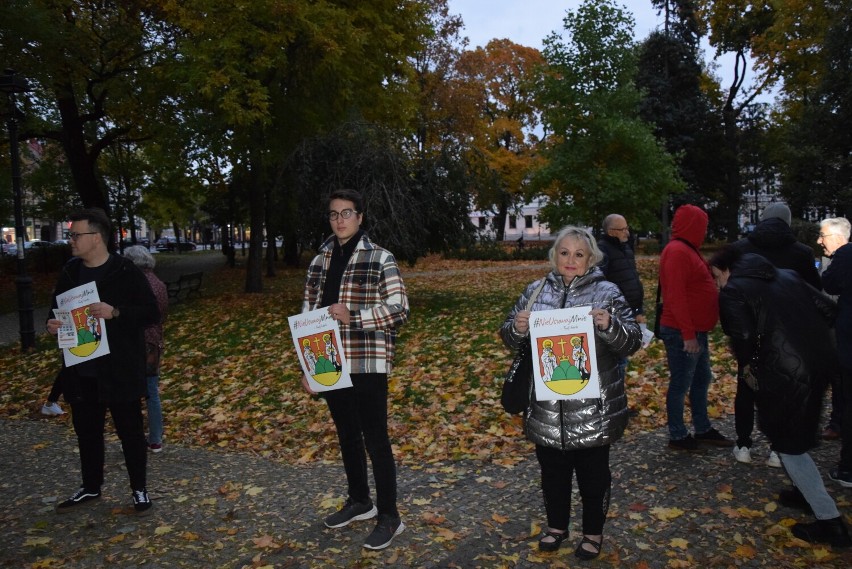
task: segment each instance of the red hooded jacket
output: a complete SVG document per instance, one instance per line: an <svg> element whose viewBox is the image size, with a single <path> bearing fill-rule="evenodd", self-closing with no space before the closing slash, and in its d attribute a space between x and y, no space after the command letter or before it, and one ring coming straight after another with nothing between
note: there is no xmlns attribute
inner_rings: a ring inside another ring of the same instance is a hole
<svg viewBox="0 0 852 569"><path fill-rule="evenodd" d="M698 251L705 238L708 222L708 215L700 208L693 205L683 205L676 210L672 225L672 239L663 250L660 260L660 278L661 294L664 307L661 325L679 330L684 341L696 339L696 332L708 332L716 326L719 316L718 291L709 266Z"/></svg>

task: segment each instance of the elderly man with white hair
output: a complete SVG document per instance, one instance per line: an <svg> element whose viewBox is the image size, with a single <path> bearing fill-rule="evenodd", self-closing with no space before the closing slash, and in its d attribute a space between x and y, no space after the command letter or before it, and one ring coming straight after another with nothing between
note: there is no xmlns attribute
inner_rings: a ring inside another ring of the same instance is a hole
<svg viewBox="0 0 852 569"><path fill-rule="evenodd" d="M840 461L835 469L830 470L829 477L844 487L852 488L852 246L849 242L851 226L846 218L829 218L821 221L818 241L832 261L822 274L824 290L828 293L838 297L838 314L835 325L838 354L841 366L841 377L839 385L840 399L842 407L841 418L841 433L842 443Z"/></svg>

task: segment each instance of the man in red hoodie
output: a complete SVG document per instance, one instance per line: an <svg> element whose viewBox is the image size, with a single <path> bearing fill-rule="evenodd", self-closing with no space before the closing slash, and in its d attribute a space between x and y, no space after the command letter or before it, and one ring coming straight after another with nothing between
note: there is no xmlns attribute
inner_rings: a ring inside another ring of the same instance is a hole
<svg viewBox="0 0 852 569"><path fill-rule="evenodd" d="M718 293L710 268L698 250L706 236L708 216L700 207L684 204L675 211L672 226L672 239L662 252L660 260L660 283L663 306L659 336L665 345L670 376L666 405L668 426L670 435L669 448L694 452L701 450L699 443L728 447L733 447L733 441L724 437L711 425L707 411L707 397L712 377L709 361L708 332L714 328L719 318ZM684 423L684 406L687 392L689 394L692 418L695 435L691 435Z"/></svg>

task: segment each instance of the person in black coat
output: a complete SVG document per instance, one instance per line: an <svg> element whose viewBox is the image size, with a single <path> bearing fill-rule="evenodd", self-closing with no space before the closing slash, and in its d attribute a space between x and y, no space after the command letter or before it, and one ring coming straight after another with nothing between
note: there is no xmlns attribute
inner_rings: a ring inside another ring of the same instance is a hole
<svg viewBox="0 0 852 569"><path fill-rule="evenodd" d="M604 256L598 266L604 274L605 279L617 285L624 296L633 313L635 320L641 326L646 322L643 305L644 299L644 289L637 270L634 252L630 245L630 231L626 220L621 214L610 214L604 220L602 226L603 236L598 242L598 246ZM628 358L624 358L619 361L619 375L624 382L628 362Z"/></svg>
<svg viewBox="0 0 852 569"><path fill-rule="evenodd" d="M841 371L841 379L837 391L840 395L838 403L833 397L832 405L840 405L842 443L840 460L836 468L829 470L829 477L844 487L852 489L852 420L848 420L852 415L852 245L849 241L852 225L846 218L829 218L821 221L819 242L831 259L831 264L822 272L826 292L837 296L839 313L835 325Z"/></svg>
<svg viewBox="0 0 852 569"><path fill-rule="evenodd" d="M780 202L775 202L767 206L761 214L761 220L750 234L734 244L744 253L756 253L767 259L776 267L795 270L808 284L822 291L822 285L820 276L816 266L816 256L812 248L796 240L791 228L792 215L788 206Z"/></svg>
<svg viewBox="0 0 852 569"><path fill-rule="evenodd" d="M94 320L100 332L94 338L99 344L88 359L78 354L82 361L66 360L59 374L64 396L71 406L73 424L78 441L83 485L69 498L57 506L57 513L69 512L100 498L104 474L104 432L106 412L109 411L122 445L135 511L142 515L150 512L151 502L146 489L147 445L143 425L142 400L147 394L144 328L159 321L160 315L156 300L144 274L129 260L109 252L107 246L112 236L110 220L101 209L89 209L70 215L71 229L69 233L73 258L61 270L54 293L53 311L58 309L57 296L81 285L92 283L97 287L98 302L91 303L85 309L87 316ZM48 333L57 334L62 322L52 316L46 323ZM98 356L98 350L104 351L108 344L108 352Z"/></svg>
<svg viewBox="0 0 852 569"><path fill-rule="evenodd" d="M832 299L807 284L795 271L777 268L765 258L755 254L744 253L729 244L710 259L711 269L720 289L719 304L721 325L730 342L740 370L755 392L759 426L777 452L796 489L779 500L791 502L790 496L797 496L803 509L809 507L817 519L813 523L796 523L791 530L794 536L809 542L820 542L839 547L852 547L852 540L833 499L828 495L819 472L808 451L817 445L822 397L830 377L839 373L839 365L830 327L836 315L836 306Z"/></svg>
<svg viewBox="0 0 852 569"><path fill-rule="evenodd" d="M604 257L598 266L602 271L606 279L619 287L629 306L633 309L636 321L641 323L645 321L643 308L644 294L643 286L637 271L634 252L629 244L630 238L629 227L625 218L618 214L610 214L604 220L602 226L604 235L597 243Z"/></svg>
<svg viewBox="0 0 852 569"><path fill-rule="evenodd" d="M733 244L742 252L758 254L770 261L775 267L794 270L810 285L821 291L822 287L813 249L797 241L790 227L792 216L787 204L776 202L767 206L761 214L761 220L749 235ZM738 461L746 463L751 462L752 434L754 427L754 412L755 396L747 384L743 382L740 373L735 399L735 426L738 438L732 452ZM772 450L766 464L773 467L781 467L780 460Z"/></svg>

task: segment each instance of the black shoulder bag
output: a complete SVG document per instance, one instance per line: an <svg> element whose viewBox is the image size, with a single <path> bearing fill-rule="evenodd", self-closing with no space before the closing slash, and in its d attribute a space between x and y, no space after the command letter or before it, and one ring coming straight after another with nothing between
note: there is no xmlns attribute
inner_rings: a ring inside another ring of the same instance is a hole
<svg viewBox="0 0 852 569"><path fill-rule="evenodd" d="M501 403L505 411L511 414L518 414L524 412L530 405L530 389L533 373L533 367L531 338L529 333L520 343L513 361L507 373L503 386L501 397ZM527 303L526 310L530 310L546 281L545 277L536 289Z"/></svg>

